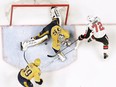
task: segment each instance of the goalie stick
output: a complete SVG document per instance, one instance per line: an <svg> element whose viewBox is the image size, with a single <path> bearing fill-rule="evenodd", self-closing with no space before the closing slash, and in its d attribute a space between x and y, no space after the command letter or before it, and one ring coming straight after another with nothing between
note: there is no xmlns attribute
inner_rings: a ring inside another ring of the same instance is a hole
<svg viewBox="0 0 116 87"><path fill-rule="evenodd" d="M49 57L54 57L59 53L63 51L69 47L65 47L65 48L57 52L56 54L52 55L46 55ZM71 43L70 46L79 40L77 39Z"/></svg>
<svg viewBox="0 0 116 87"><path fill-rule="evenodd" d="M54 58L51 62L50 62L44 66L42 67L46 67L56 61L59 57ZM73 51L75 48L72 49L64 54L65 56L69 53Z"/></svg>
<svg viewBox="0 0 116 87"><path fill-rule="evenodd" d="M24 51L23 55L24 59L28 65L28 62L25 56L25 52L27 51Z"/></svg>

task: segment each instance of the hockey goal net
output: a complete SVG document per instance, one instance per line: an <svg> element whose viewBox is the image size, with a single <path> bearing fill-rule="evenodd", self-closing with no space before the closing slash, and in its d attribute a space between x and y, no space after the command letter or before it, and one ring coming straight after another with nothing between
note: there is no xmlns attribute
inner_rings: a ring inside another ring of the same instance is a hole
<svg viewBox="0 0 116 87"><path fill-rule="evenodd" d="M53 6L57 7L58 8L61 15L62 23L64 25L68 24L67 23L69 9L69 5L66 1L56 0L58 1L52 0L28 0L30 1L22 0L18 0L20 1L15 1L15 3L10 4L10 8L7 12L7 17L10 22L10 26L15 25L45 25L51 22L50 12L50 8Z"/></svg>

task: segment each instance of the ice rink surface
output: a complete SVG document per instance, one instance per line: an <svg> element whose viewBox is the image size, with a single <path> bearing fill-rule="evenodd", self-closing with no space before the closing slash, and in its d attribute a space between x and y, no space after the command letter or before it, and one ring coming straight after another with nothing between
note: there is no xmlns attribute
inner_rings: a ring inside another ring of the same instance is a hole
<svg viewBox="0 0 116 87"><path fill-rule="evenodd" d="M77 53L77 59L72 63L68 66L58 70L49 72L43 72L41 75L44 81L42 86L38 86L37 84L34 84L34 87L116 87L116 37L116 25L112 25L114 24L116 24L116 13L113 9L116 7L115 2L115 0L89 0L85 2L85 0L68 0L70 4L70 8L68 20L68 24L78 24L74 26L76 26L77 36L84 33L86 28L87 27L79 24L87 24L87 18L85 18L89 15L96 15L100 17L102 21L105 25L109 39L110 44L109 45L109 55L108 59L104 60L103 57L102 48L102 44L99 43L95 41L90 42L92 43L87 43L86 40L82 41L79 46L76 55ZM0 87L22 87L19 83L17 79L17 76L20 69L7 63L3 60L3 55L5 59L3 49L4 45L2 41L3 41L3 26L0 26L0 55ZM9 23L7 19L6 20L5 12L8 7L8 4L15 0L0 0L0 25L8 25ZM12 54L12 56L16 56L18 54ZM35 57L39 55L41 54L36 54ZM30 55L27 55L27 57L28 59ZM31 48L33 49L37 48L35 47ZM31 51L27 51L28 54ZM107 24L111 24L111 25L107 25ZM24 64L26 64L25 61ZM12 32L12 27L11 30ZM27 39L29 38L24 38Z"/></svg>
<svg viewBox="0 0 116 87"><path fill-rule="evenodd" d="M31 39L30 38L38 35L41 30L42 32L42 29L46 26L13 26L15 27L10 28L12 27L3 27L2 32L3 30L2 36L3 34L3 55L4 53L3 57L5 61L11 64L16 67L16 66L20 68L24 68L27 64L25 60L24 59L24 51L21 51L20 42L27 40ZM59 69L67 65L68 65L76 60L77 56L76 55L76 50L72 50L73 49L74 49L76 43L73 44L65 50L64 49L63 54L65 54L67 55L65 55L67 59L65 62L60 62L62 61L58 59L57 60L58 56L52 57L47 57L47 55L53 55L56 53L53 50L51 44L52 46L52 41L50 38L47 42L47 45L45 45L45 42L39 45L32 47L30 47L30 48L26 50L25 55L26 58L28 62L33 62L36 58L40 58L42 63L41 64L40 69L41 67L42 72L47 71L51 71ZM70 39L71 42L74 42L76 38L75 39L76 35L74 26L64 26L63 28L68 30L70 33L71 38ZM67 47L65 46L61 46L61 50ZM73 52L71 52L67 54L66 54L66 53L70 51L71 49L72 51ZM54 61L53 63L51 62Z"/></svg>
<svg viewBox="0 0 116 87"><path fill-rule="evenodd" d="M116 85L116 57L115 51L116 53L116 38L115 40L116 34L116 26L112 26L114 25L110 26L105 26L107 30L107 35L108 33L110 43L109 48L109 55L108 59L104 60L102 54L102 44L99 43L95 41L90 42L92 43L87 43L86 40L85 40L81 42L77 52L78 57L77 60L68 66L59 70L51 72L45 72L41 75L44 80L44 82L42 86L38 86L41 87L57 87L61 86L66 87L103 87L115 87ZM1 76L0 80L1 82L1 87L23 87L18 83L17 79L17 75L19 71L19 68L14 67L5 62L1 59L0 58L1 64L0 68L1 70L0 74ZM85 26L76 26L77 34L78 35L82 34L85 30ZM39 87L35 84L34 84L35 86L33 87Z"/></svg>

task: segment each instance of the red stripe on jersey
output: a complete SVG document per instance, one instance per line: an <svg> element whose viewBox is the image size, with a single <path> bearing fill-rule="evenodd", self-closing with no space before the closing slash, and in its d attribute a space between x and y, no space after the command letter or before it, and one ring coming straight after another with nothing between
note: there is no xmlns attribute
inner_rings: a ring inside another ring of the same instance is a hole
<svg viewBox="0 0 116 87"><path fill-rule="evenodd" d="M91 38L94 39L95 39L94 35L92 35Z"/></svg>
<svg viewBox="0 0 116 87"><path fill-rule="evenodd" d="M108 49L108 46L103 46L103 49Z"/></svg>
<svg viewBox="0 0 116 87"><path fill-rule="evenodd" d="M86 37L86 34L84 34L84 37Z"/></svg>

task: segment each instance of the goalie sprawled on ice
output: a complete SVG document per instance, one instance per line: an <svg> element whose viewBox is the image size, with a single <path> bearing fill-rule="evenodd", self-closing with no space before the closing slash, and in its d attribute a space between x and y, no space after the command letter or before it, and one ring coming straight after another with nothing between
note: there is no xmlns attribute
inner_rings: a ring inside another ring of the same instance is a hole
<svg viewBox="0 0 116 87"><path fill-rule="evenodd" d="M56 7L52 7L51 10L51 12L52 22L45 27L43 29L37 36L33 37L29 40L22 42L21 43L21 50L25 50L29 47L40 44L43 42L44 42L50 38L51 36L52 40L52 49L56 52L54 53L58 53L59 58L60 56L61 61L65 61L66 58L65 58L64 54L60 52L61 44L66 45L64 46L69 46L71 44L69 40L70 36L69 31L66 30L60 27L61 23L61 19L60 14L57 8Z"/></svg>

